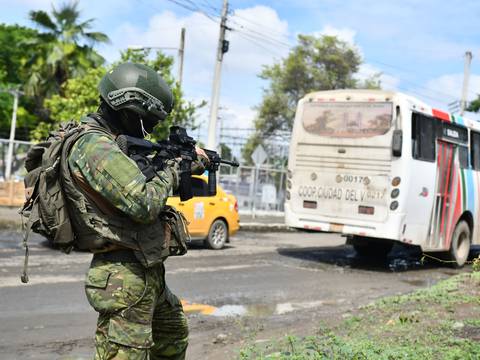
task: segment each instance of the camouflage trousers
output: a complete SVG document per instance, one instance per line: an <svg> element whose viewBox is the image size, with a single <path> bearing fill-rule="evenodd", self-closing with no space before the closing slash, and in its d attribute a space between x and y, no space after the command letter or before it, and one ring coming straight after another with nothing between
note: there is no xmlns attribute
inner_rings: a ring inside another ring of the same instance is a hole
<svg viewBox="0 0 480 360"><path fill-rule="evenodd" d="M94 259L86 276L85 288L88 301L99 314L95 339L96 347L95 360L168 360L178 360L185 359L185 354L188 342L188 327L181 303L177 297L171 293L165 283L164 268L163 264L148 269L137 263L115 262Z"/></svg>

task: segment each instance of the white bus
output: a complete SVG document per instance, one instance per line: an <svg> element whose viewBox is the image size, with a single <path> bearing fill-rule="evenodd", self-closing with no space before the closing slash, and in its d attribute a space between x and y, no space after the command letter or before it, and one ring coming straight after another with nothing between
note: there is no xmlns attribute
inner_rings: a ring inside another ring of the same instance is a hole
<svg viewBox="0 0 480 360"><path fill-rule="evenodd" d="M285 212L286 224L291 227L344 234L359 254L387 255L395 241L421 247L424 252L440 252L461 267L468 257L470 245L480 243L479 222L480 124L433 108L414 98L401 93L376 90L337 90L310 93L300 100L297 108L290 147Z"/></svg>

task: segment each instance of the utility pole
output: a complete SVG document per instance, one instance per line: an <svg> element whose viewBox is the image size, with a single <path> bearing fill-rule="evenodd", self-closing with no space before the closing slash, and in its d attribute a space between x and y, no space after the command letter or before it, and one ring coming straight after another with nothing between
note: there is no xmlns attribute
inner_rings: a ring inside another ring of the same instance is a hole
<svg viewBox="0 0 480 360"><path fill-rule="evenodd" d="M10 133L8 149L7 154L6 163L5 180L10 180L11 176L11 172L13 159L13 150L15 134L17 116L18 102L19 96L23 93L17 89L11 89L7 91L14 96L13 111L12 116Z"/></svg>
<svg viewBox="0 0 480 360"><path fill-rule="evenodd" d="M472 52L468 51L465 54L464 75L462 93L461 104L460 115L463 116L466 107L467 101L469 82L470 72L470 67L473 55L472 56Z"/></svg>
<svg viewBox="0 0 480 360"><path fill-rule="evenodd" d="M217 147L216 134L216 130L218 114L218 110L220 87L221 71L223 56L228 51L229 43L225 38L225 34L228 29L226 25L228 9L228 0L223 0L222 16L221 18L219 39L217 48L217 52L215 70L212 91L209 126L208 131L207 148L215 151Z"/></svg>
<svg viewBox="0 0 480 360"><path fill-rule="evenodd" d="M178 52L179 63L178 66L178 82L181 87L183 76L183 71L184 57L185 39L185 35L186 29L182 27L181 32L180 42L180 46Z"/></svg>

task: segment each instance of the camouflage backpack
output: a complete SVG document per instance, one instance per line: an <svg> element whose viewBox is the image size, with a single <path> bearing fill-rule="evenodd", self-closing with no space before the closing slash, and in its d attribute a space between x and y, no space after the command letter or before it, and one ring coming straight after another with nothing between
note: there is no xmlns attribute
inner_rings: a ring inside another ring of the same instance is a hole
<svg viewBox="0 0 480 360"><path fill-rule="evenodd" d="M25 251L25 259L23 273L21 277L22 282L28 282L27 272L29 251L28 246L28 239L32 231L44 236L53 247L68 253L72 250L74 243L74 233L68 212L64 194L62 189L61 162L62 151L66 142L73 143L86 129L74 121L70 121L51 133L47 141L34 145L27 154L25 162L27 173L24 180L26 201L20 210L23 219L27 218L27 223L23 222L24 233L23 244Z"/></svg>

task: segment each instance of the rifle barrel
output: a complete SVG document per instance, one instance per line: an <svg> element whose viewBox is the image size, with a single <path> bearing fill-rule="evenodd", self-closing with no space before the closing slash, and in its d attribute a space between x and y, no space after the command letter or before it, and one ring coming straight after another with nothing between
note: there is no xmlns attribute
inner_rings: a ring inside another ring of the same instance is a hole
<svg viewBox="0 0 480 360"><path fill-rule="evenodd" d="M239 163L235 161L224 160L222 159L221 158L220 163L221 163L235 167L238 167L239 165Z"/></svg>

